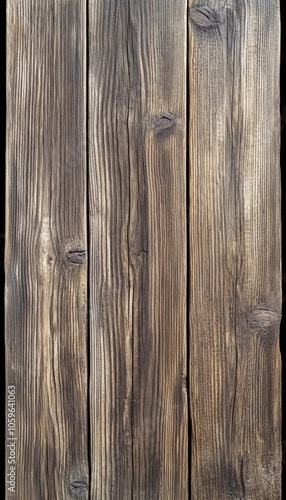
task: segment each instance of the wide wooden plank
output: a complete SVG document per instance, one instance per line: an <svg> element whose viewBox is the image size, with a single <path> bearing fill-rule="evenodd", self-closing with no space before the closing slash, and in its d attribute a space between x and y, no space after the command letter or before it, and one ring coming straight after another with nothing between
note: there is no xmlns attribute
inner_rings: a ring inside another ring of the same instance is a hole
<svg viewBox="0 0 286 500"><path fill-rule="evenodd" d="M249 0L239 1L211 0L203 2L199 0L189 5L190 162L190 226L190 393L192 426L191 493L194 499L216 499L241 498L268 500L281 498L280 477L281 470L280 429L280 372L279 327L281 307L280 272L280 193L279 146L279 2L275 0Z"/></svg>
<svg viewBox="0 0 286 500"><path fill-rule="evenodd" d="M8 0L7 5L7 205L6 280L6 365L7 384L15 389L16 447L15 470L16 478L15 495L6 483L7 497L19 500L88 498L87 388L86 315L87 311L86 218L86 8L84 0ZM8 463L6 473L10 471Z"/></svg>
<svg viewBox="0 0 286 500"><path fill-rule="evenodd" d="M158 498L188 499L188 422L186 382L186 76L187 4L185 0L139 1L89 0L89 185L90 269L90 336L91 346L90 369L91 463L91 498L101 499Z"/></svg>

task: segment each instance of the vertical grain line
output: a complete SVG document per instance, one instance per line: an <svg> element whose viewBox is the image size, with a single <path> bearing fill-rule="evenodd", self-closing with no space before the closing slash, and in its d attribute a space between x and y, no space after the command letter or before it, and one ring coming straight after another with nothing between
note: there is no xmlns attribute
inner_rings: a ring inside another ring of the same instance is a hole
<svg viewBox="0 0 286 500"><path fill-rule="evenodd" d="M280 350L282 361L282 451L282 499L286 492L285 446L286 430L286 421L285 417L286 401L285 383L286 365L285 361L286 347L286 342L285 335L283 335L286 322L286 304L285 300L286 288L285 275L286 267L286 226L285 222L286 218L286 206L285 199L286 195L285 182L285 141L281 140L285 137L285 113L286 95L283 75L285 74L286 62L286 51L285 53L286 39L285 23L286 15L286 6L280 1L280 7L281 25L280 29L281 33L281 49L280 59L281 63L280 78L280 112L281 116L280 137L281 142L280 159L280 169L282 193L281 203L282 233L282 295L282 321L280 327Z"/></svg>
<svg viewBox="0 0 286 500"><path fill-rule="evenodd" d="M89 0L86 0L86 38L85 36L86 44L86 205L87 209L86 212L87 246L87 326L86 330L87 342L87 428L87 434L88 444L87 442L88 460L89 477L88 488L88 497L91 498L91 473L92 469L91 464L91 414L90 416L91 408L90 401L91 379L91 343L90 334L91 330L90 323L91 319L90 308L90 268L89 264L90 250L90 227L89 206L90 208L89 199Z"/></svg>
<svg viewBox="0 0 286 500"><path fill-rule="evenodd" d="M127 118L127 140L128 162L128 173L129 177L128 182L128 222L127 227L128 249L128 272L129 294L131 289L130 284L130 267L131 263L130 258L130 235L131 213L131 169L130 146L130 130L129 126L130 110L130 90L131 86L130 84L131 80L130 73L130 59L129 52L131 17L131 11L130 0L128 0L128 22L126 43L127 59L127 69L129 81L128 105ZM132 358L131 363L132 368L131 387L131 403L130 420L131 430L131 459L132 481L130 489L131 489L131 499L133 497L135 477L134 462L134 342L133 319L133 302L131 305L131 323L132 327L131 353ZM128 322L130 319L130 310L128 313ZM130 305L130 300L127 301Z"/></svg>
<svg viewBox="0 0 286 500"><path fill-rule="evenodd" d="M189 8L187 2L186 15L186 21L187 25L186 34L187 39L186 44L186 337L187 335L186 344L186 377L187 399L188 431L188 470L189 498L191 498L191 445L192 427L190 401L190 316L189 306L190 304L190 268L189 264L190 260L190 229L189 225L190 219L189 209L190 183L190 163L189 140L189 132L190 126L189 119L190 97L190 83L189 60L189 27L188 20Z"/></svg>
<svg viewBox="0 0 286 500"><path fill-rule="evenodd" d="M229 62L230 72L230 107L229 111L230 115L230 124L229 128L230 134L229 140L230 144L230 159L231 171L233 174L234 209L235 231L235 249L234 272L234 288L233 292L234 314L234 332L235 350L234 373L234 379L235 381L233 399L231 411L231 435L232 439L231 446L234 446L235 430L235 413L237 401L238 366L238 335L237 300L238 278L238 216L239 212L238 208L239 198L239 177L237 171L237 161L234 140L235 132L238 128L238 123L234 121L234 98L237 97L235 87L236 57L236 35L232 33L233 40L227 40L229 47L229 54L230 58ZM235 18L231 20L235 25Z"/></svg>
<svg viewBox="0 0 286 500"><path fill-rule="evenodd" d="M2 155L2 159L4 167L3 170L1 187L2 203L2 215L0 221L2 234L0 235L1 265L1 280L2 284L0 297L2 306L1 322L2 332L5 332L5 269L6 223L6 162L5 148L6 140L6 126L7 122L6 111L7 81L7 73L5 61L5 55L7 56L5 41L7 40L6 35L7 2L5 0L5 15L3 19L3 28L1 31L4 43L2 45L1 55L3 55L3 63L2 67L4 76L4 94L5 98L2 101L2 108L3 112L1 121L5 132L2 137L3 144ZM1 408L6 407L6 371L5 342L5 334L3 334L1 341L2 348L1 353ZM6 413L2 412L2 424L1 428L4 429L6 424ZM3 480L0 492L3 499L5 496L5 485ZM4 450L5 436L5 432L2 432L1 445L2 450ZM5 464L2 470L5 470Z"/></svg>

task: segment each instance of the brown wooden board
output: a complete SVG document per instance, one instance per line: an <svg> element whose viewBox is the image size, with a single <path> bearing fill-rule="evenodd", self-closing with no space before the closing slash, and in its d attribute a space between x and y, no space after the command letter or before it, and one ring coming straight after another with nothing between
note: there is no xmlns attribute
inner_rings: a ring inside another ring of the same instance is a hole
<svg viewBox="0 0 286 500"><path fill-rule="evenodd" d="M190 260L188 264L190 276L190 396L192 427L191 494L192 499L218 499L241 498L265 500L281 498L280 480L281 466L281 436L279 324L281 311L280 258L279 91L279 3L275 0L249 0L245 1L214 1L189 4L189 146Z"/></svg>
<svg viewBox="0 0 286 500"><path fill-rule="evenodd" d="M22 500L65 499L88 499L87 382L86 315L87 307L86 165L86 15L85 2L78 0L63 1L9 0L7 4L7 189L6 206L7 210L6 269L6 364L7 386L15 386L16 442L16 479L15 494L7 488L11 486L6 482L7 497ZM10 453L7 449L7 475L12 464L8 464Z"/></svg>
<svg viewBox="0 0 286 500"><path fill-rule="evenodd" d="M187 360L186 355L186 64L187 25L186 20L186 0L151 2L100 0L89 2L89 161L90 283L90 363L91 469L92 473L91 498L144 498L188 498L188 427L186 377Z"/></svg>

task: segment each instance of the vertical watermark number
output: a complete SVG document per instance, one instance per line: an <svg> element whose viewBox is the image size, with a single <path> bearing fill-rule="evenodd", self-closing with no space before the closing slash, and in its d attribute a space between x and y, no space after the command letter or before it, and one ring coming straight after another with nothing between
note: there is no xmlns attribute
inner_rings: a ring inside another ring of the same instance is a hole
<svg viewBox="0 0 286 500"><path fill-rule="evenodd" d="M14 385L9 385L7 392L7 451L8 449L7 456L7 486L8 492L15 493L16 479L16 415L16 393Z"/></svg>

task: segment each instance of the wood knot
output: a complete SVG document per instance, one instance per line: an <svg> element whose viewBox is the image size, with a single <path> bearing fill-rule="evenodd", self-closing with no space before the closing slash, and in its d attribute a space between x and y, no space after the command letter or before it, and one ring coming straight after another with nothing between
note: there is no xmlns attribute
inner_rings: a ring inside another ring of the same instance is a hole
<svg viewBox="0 0 286 500"><path fill-rule="evenodd" d="M164 113L160 115L156 115L152 120L152 126L153 132L157 135L161 137L168 135L170 135L174 130L176 126L176 116L170 113Z"/></svg>
<svg viewBox="0 0 286 500"><path fill-rule="evenodd" d="M84 264L86 257L87 252L86 251L85 249L78 247L74 247L68 251L66 255L68 262L70 262L72 264L78 264L76 265Z"/></svg>
<svg viewBox="0 0 286 500"><path fill-rule="evenodd" d="M86 491L89 487L88 480L85 478L80 478L76 480L73 480L70 484L71 489L72 493L77 494L77 495Z"/></svg>
<svg viewBox="0 0 286 500"><path fill-rule="evenodd" d="M140 249L137 253L136 255L139 256L143 256L148 255L148 250L142 249Z"/></svg>
<svg viewBox="0 0 286 500"><path fill-rule="evenodd" d="M281 320L281 314L273 309L261 306L257 306L252 312L251 317L251 322L253 326L258 326L263 328L267 328L271 326L272 325L279 324Z"/></svg>
<svg viewBox="0 0 286 500"><path fill-rule="evenodd" d="M200 28L205 29L209 29L214 27L220 22L219 17L216 11L213 9L207 6L195 6L191 8L190 13L190 18L193 23Z"/></svg>

